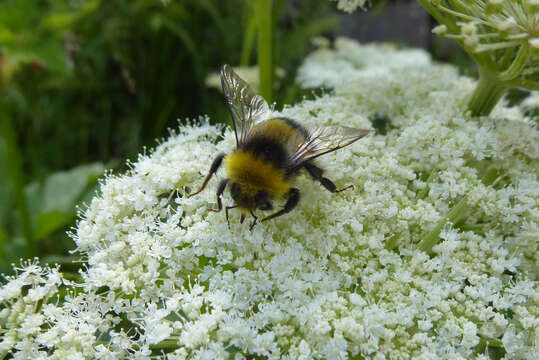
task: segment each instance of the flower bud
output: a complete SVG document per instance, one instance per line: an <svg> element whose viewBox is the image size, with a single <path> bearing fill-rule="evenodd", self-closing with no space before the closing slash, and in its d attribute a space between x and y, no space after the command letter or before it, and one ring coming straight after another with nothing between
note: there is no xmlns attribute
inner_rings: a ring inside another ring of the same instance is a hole
<svg viewBox="0 0 539 360"><path fill-rule="evenodd" d="M470 22L468 23L464 23L461 27L461 33L466 36L467 35L471 35L476 33L477 32L477 28L475 24Z"/></svg>
<svg viewBox="0 0 539 360"><path fill-rule="evenodd" d="M502 31L503 32L509 31L513 29L517 28L518 25L513 17L508 17L507 19L498 23L497 26L498 30Z"/></svg>
<svg viewBox="0 0 539 360"><path fill-rule="evenodd" d="M498 12L500 12L500 6L502 2L502 0L489 0L485 7L486 13L488 14L492 14Z"/></svg>
<svg viewBox="0 0 539 360"><path fill-rule="evenodd" d="M445 25L439 25L432 29L432 32L437 35L442 36L447 33L447 26Z"/></svg>
<svg viewBox="0 0 539 360"><path fill-rule="evenodd" d="M469 35L471 36L466 36L464 40L464 45L467 47L472 49L472 50L476 48L479 43L479 38L475 35Z"/></svg>

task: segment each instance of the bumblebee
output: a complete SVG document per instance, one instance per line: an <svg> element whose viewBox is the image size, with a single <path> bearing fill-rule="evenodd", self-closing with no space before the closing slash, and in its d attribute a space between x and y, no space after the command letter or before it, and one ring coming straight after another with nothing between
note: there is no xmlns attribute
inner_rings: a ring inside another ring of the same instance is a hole
<svg viewBox="0 0 539 360"><path fill-rule="evenodd" d="M353 184L338 190L334 183L323 175L324 170L313 163L314 159L320 156L347 146L367 135L370 130L341 127L322 126L309 129L289 118L272 118L268 104L261 96L255 94L246 82L239 77L229 65L224 65L220 73L222 88L233 122L236 141L236 149L228 155L221 152L215 159L200 189L188 197L195 196L204 190L211 178L224 162L228 178L221 181L217 188L217 209L208 209L218 213L223 209L221 197L228 184L234 205L225 207L226 218L228 223L230 209L237 208L242 211L240 222L243 223L246 213L250 213L253 218L250 229L254 227L258 219L253 210L273 210L272 201L283 197L287 200L281 209L265 217L262 221L269 220L285 214L294 209L300 200L300 191L292 185L295 176L303 169L314 179L332 193L337 193L352 188Z"/></svg>

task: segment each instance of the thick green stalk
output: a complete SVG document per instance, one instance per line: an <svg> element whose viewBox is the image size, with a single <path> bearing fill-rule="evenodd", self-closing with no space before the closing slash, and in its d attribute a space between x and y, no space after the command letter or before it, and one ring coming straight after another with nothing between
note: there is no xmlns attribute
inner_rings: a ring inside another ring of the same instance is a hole
<svg viewBox="0 0 539 360"><path fill-rule="evenodd" d="M15 130L13 126L11 118L8 116L5 105L0 98L0 113L1 135L4 140L7 156L7 161L6 165L12 184L17 209L19 213L23 234L25 238L25 257L32 257L37 254L36 247L33 236L33 233L26 195L24 189L24 177L20 152L17 143Z"/></svg>
<svg viewBox="0 0 539 360"><path fill-rule="evenodd" d="M529 60L532 53L530 46L528 44L524 44L520 46L520 47L513 61L507 70L506 70L499 75L500 79L506 81L512 80L519 76L522 72Z"/></svg>
<svg viewBox="0 0 539 360"><path fill-rule="evenodd" d="M492 74L480 68L480 74L478 82L468 104L468 106L472 116L488 116L499 101L502 96L507 89L507 85Z"/></svg>
<svg viewBox="0 0 539 360"><path fill-rule="evenodd" d="M272 22L272 0L257 0L255 6L255 11L258 27L258 62L260 81L260 93L270 104L272 101L273 73L273 45Z"/></svg>
<svg viewBox="0 0 539 360"><path fill-rule="evenodd" d="M504 82L508 77L513 77L519 74L522 70L528 55L527 49L521 49L516 60L506 72L497 77L498 71L489 70L493 65L489 54L481 52L474 52L474 49L466 46L462 39L457 39L459 43L478 65L480 74L479 81L469 102L468 107L471 112L472 116L488 116L492 110L501 98L505 91L510 87L508 83ZM447 28L448 32L452 34L460 34L460 26L457 20L469 12L466 4L457 2L451 4L459 11L453 12L451 9L445 8L441 4L431 0L418 0L421 4L440 24L444 24Z"/></svg>

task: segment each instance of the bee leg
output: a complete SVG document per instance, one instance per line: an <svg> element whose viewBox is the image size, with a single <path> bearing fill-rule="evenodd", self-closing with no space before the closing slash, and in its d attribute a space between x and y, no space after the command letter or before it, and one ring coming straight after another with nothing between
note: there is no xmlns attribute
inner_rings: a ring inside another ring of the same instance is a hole
<svg viewBox="0 0 539 360"><path fill-rule="evenodd" d="M237 207L237 205L233 205L235 206L227 206L225 209L225 215L228 226L229 230L230 229L229 216L229 210Z"/></svg>
<svg viewBox="0 0 539 360"><path fill-rule="evenodd" d="M221 196L225 189L228 182L228 179L223 179L219 184L216 195L217 195L217 197L218 209L208 209L209 211L216 212L220 212L222 209L222 205Z"/></svg>
<svg viewBox="0 0 539 360"><path fill-rule="evenodd" d="M262 222L268 220L278 217L287 213L294 209L297 205L299 201L300 197L299 189L293 188L288 192L288 197L287 201L284 206L281 210L266 217L262 220Z"/></svg>
<svg viewBox="0 0 539 360"><path fill-rule="evenodd" d="M322 176L324 170L315 165L307 162L304 166L307 171L311 176L314 179L318 181L329 191L333 193L338 193L349 189L353 189L355 185L350 185L345 187L341 189L337 189L335 184L329 179Z"/></svg>
<svg viewBox="0 0 539 360"><path fill-rule="evenodd" d="M222 163L222 161L226 154L222 153L221 152L214 160L211 165L210 170L205 179L200 189L196 192L189 195L188 198L190 198L196 195L204 190L207 184L213 175L219 168Z"/></svg>
<svg viewBox="0 0 539 360"><path fill-rule="evenodd" d="M241 213L240 220L240 224L244 224L243 223L245 219L245 214L243 213Z"/></svg>
<svg viewBox="0 0 539 360"><path fill-rule="evenodd" d="M254 227L257 221L258 217L254 214L252 210L251 209L250 213L253 218L253 221L250 226L250 230L251 232Z"/></svg>

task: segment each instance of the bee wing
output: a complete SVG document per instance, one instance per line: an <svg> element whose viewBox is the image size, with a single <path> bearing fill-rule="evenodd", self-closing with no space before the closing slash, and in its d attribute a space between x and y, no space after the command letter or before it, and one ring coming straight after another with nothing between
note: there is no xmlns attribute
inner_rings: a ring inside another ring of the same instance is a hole
<svg viewBox="0 0 539 360"><path fill-rule="evenodd" d="M309 136L298 141L295 146L295 150L289 158L289 162L292 168L300 166L303 163L325 154L339 149L349 145L370 133L371 130L346 127L323 126L314 128L310 132Z"/></svg>
<svg viewBox="0 0 539 360"><path fill-rule="evenodd" d="M222 88L225 98L227 104L233 120L235 134L237 145L244 143L247 138L251 128L257 123L270 117L270 110L266 101L260 96L255 94L247 83L238 76L229 65L225 64L220 73Z"/></svg>

